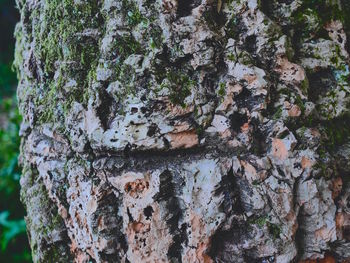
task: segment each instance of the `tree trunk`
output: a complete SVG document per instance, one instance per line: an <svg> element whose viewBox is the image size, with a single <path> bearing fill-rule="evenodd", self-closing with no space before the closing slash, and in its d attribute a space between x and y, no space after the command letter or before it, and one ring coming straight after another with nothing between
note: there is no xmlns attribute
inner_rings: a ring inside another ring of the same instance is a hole
<svg viewBox="0 0 350 263"><path fill-rule="evenodd" d="M22 16L16 30L17 43L15 64L19 77L18 95L20 109L23 115L21 157L23 168L21 196L28 213L26 220L34 262L294 262L302 260L325 259L317 262L349 262L350 258L350 188L349 49L346 36L350 29L348 1L274 0L16 0Z"/></svg>

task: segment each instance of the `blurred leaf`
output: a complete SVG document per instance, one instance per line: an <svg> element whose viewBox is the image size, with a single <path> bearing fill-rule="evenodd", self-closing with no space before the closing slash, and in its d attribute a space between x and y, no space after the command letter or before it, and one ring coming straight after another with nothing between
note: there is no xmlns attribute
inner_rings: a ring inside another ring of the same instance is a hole
<svg viewBox="0 0 350 263"><path fill-rule="evenodd" d="M8 64L2 64L1 62L0 67L0 85L2 88L2 96L4 95L8 95L12 94L16 83L16 74L12 71L11 66L8 62Z"/></svg>
<svg viewBox="0 0 350 263"><path fill-rule="evenodd" d="M18 235L26 232L26 227L25 222L23 219L19 220L9 220L10 215L9 211L5 211L0 213L0 226L2 226L3 230L0 237L1 251L5 251L7 247L9 242L15 237Z"/></svg>

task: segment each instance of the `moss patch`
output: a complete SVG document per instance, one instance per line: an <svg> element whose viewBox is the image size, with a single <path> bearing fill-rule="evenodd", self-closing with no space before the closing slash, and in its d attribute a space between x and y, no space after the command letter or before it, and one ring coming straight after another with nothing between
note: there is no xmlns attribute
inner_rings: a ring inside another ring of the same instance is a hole
<svg viewBox="0 0 350 263"><path fill-rule="evenodd" d="M35 55L38 61L43 61L42 68L46 88L37 91L35 103L37 107L42 109L38 114L38 120L40 123L57 121L57 115L54 111L58 108L62 108L64 113L68 111L73 101L82 103L86 103L86 96L83 96L89 84L89 80L84 74L84 72L95 72L97 64L98 45L94 29L99 27L101 21L101 17L98 11L100 9L98 1L89 0L82 3L77 4L72 0L45 0L40 9L36 9L31 16L40 17L41 21L37 23L33 30L37 47ZM75 87L71 89L63 89L66 83L69 79L73 79L76 83ZM64 97L65 99L60 101L59 97Z"/></svg>

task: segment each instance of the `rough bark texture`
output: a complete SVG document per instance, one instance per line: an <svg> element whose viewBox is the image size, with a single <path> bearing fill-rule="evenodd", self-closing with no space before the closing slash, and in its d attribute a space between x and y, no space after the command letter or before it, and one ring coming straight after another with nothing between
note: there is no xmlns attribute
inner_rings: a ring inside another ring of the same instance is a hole
<svg viewBox="0 0 350 263"><path fill-rule="evenodd" d="M270 0L16 0L22 16L17 28L16 65L19 77L18 95L20 108L24 118L21 130L23 175L21 180L23 201L28 211L26 219L34 262L290 262L321 259L325 262L350 262L350 228L349 57L347 40L349 1Z"/></svg>

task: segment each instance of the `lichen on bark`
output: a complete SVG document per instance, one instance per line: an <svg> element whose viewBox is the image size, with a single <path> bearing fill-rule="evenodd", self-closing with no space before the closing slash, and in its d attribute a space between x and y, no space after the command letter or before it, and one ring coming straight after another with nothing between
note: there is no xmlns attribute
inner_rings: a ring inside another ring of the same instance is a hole
<svg viewBox="0 0 350 263"><path fill-rule="evenodd" d="M350 189L349 50L347 40L350 30L348 1L278 0L226 0L17 0L21 16L15 32L17 40L15 62L19 78L18 95L23 121L21 128L22 198L28 212L26 220L34 262L178 262L290 262L320 259L342 261L350 260L350 208L349 197Z"/></svg>

